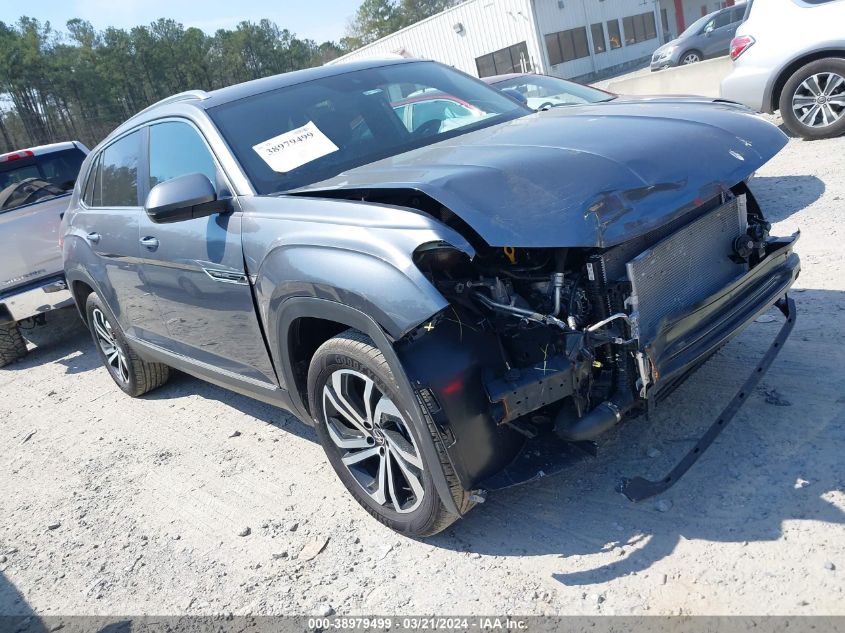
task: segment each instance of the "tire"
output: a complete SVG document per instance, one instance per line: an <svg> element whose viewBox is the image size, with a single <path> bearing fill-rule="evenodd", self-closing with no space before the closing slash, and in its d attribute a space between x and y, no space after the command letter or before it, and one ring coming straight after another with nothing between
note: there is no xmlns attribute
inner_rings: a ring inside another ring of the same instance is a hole
<svg viewBox="0 0 845 633"><path fill-rule="evenodd" d="M831 138L845 134L845 59L835 58L827 58L811 62L798 69L786 82L780 96L778 105L786 128L795 135L809 140Z"/></svg>
<svg viewBox="0 0 845 633"><path fill-rule="evenodd" d="M123 392L132 397L137 397L165 384L169 377L170 369L167 365L144 361L132 350L118 324L110 322L107 311L96 293L91 293L86 300L86 318L98 353L104 366L114 381Z"/></svg>
<svg viewBox="0 0 845 633"><path fill-rule="evenodd" d="M18 360L27 354L27 348L26 343L21 334L19 326L15 321L11 323L0 324L0 368Z"/></svg>
<svg viewBox="0 0 845 633"><path fill-rule="evenodd" d="M690 50L683 53L679 58L678 64L679 66L692 64L693 63L697 63L703 60L703 55L699 51L695 50Z"/></svg>
<svg viewBox="0 0 845 633"><path fill-rule="evenodd" d="M330 339L317 349L312 359L308 375L308 396L317 435L335 472L358 503L378 520L395 531L414 537L432 536L450 525L459 517L447 511L436 490L431 472L433 468L442 468L460 513L466 513L474 504L461 486L431 420L419 425L415 416L416 404L405 402L387 361L371 339L356 330L349 330ZM420 448L423 435L434 444L440 463L429 464ZM369 392L369 409L364 397ZM353 409L352 414L343 411L348 407Z"/></svg>

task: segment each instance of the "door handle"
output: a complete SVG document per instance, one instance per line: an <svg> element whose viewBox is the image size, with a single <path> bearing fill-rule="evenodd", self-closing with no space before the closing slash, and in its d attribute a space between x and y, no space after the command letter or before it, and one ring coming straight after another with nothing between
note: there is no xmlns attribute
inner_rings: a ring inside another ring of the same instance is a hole
<svg viewBox="0 0 845 633"><path fill-rule="evenodd" d="M87 238L91 243L96 244L100 242L101 236L99 233L95 232L90 232L92 233L87 234Z"/></svg>
<svg viewBox="0 0 845 633"><path fill-rule="evenodd" d="M141 239L140 242L144 247L150 250L156 250L159 245L159 240L154 237L149 236Z"/></svg>

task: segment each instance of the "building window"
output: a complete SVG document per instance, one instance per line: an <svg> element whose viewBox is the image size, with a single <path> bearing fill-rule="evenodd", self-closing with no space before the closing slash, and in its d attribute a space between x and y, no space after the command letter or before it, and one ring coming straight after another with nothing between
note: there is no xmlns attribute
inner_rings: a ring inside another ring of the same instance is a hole
<svg viewBox="0 0 845 633"><path fill-rule="evenodd" d="M607 50L603 27L602 23L595 23L591 25L591 33L593 44L593 50L595 54L602 53Z"/></svg>
<svg viewBox="0 0 845 633"><path fill-rule="evenodd" d="M550 64L555 65L565 62L589 56L589 49L587 37L586 27L580 27L546 35L545 38Z"/></svg>
<svg viewBox="0 0 845 633"><path fill-rule="evenodd" d="M479 77L485 77L502 74L528 72L531 70L526 41L521 43L508 47L480 57L475 59Z"/></svg>
<svg viewBox="0 0 845 633"><path fill-rule="evenodd" d="M610 48L613 49L617 49L622 46L622 42L618 19L614 19L606 22Z"/></svg>
<svg viewBox="0 0 845 633"><path fill-rule="evenodd" d="M656 30L656 25L653 12L649 12L623 18L623 27L626 45L631 45L646 41L657 37Z"/></svg>

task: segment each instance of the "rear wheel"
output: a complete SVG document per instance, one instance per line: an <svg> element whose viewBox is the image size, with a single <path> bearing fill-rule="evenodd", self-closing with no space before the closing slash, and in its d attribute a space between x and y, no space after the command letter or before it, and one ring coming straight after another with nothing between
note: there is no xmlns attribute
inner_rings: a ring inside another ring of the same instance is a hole
<svg viewBox="0 0 845 633"><path fill-rule="evenodd" d="M132 350L117 323L112 323L100 299L94 292L87 297L86 308L87 321L99 355L103 364L118 387L127 394L133 397L142 395L164 384L169 379L169 367L163 364L144 361Z"/></svg>
<svg viewBox="0 0 845 633"><path fill-rule="evenodd" d="M27 350L26 343L21 334L19 326L15 321L11 323L0 324L0 367L7 365L21 358L27 354Z"/></svg>
<svg viewBox="0 0 845 633"><path fill-rule="evenodd" d="M353 329L328 340L315 353L309 370L308 387L310 407L315 419L317 435L334 470L353 497L373 516L392 529L413 536L429 536L443 530L458 518L446 510L436 490L432 476L432 468L443 468L461 510L466 512L471 506L469 496L459 485L438 436L426 426L419 429L412 412L416 404L405 402L384 356L368 337ZM429 463L421 449L423 438L434 443L440 463Z"/></svg>
<svg viewBox="0 0 845 633"><path fill-rule="evenodd" d="M790 132L806 139L818 139L831 138L845 133L845 60L837 58L827 58L812 62L797 70L786 82L780 96L779 108L785 125Z"/></svg>

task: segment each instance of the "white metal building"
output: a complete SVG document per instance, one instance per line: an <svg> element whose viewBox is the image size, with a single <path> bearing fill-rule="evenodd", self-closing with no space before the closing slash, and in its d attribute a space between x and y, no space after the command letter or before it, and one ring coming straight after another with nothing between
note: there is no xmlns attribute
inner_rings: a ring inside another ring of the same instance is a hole
<svg viewBox="0 0 845 633"><path fill-rule="evenodd" d="M733 3L733 0L470 0L408 27L331 62L336 63L364 58L397 55L437 60L479 77L514 72L537 72L568 78L597 78L647 59L660 44L673 38L698 17Z"/></svg>

